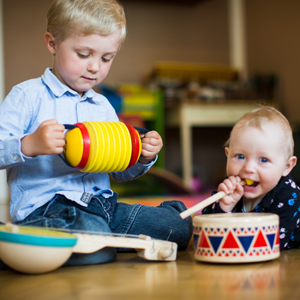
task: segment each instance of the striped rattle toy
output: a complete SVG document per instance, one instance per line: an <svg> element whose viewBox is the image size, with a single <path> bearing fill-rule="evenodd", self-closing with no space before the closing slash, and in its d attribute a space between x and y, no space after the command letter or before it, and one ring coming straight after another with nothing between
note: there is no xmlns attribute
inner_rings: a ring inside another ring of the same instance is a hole
<svg viewBox="0 0 300 300"><path fill-rule="evenodd" d="M74 125L64 125L68 130L65 136L66 143L64 151L65 160L67 164L83 172L113 172L122 171L133 166L138 160L141 154L142 146L141 139L137 129L146 133L148 130L136 127L120 122L97 122L92 121L88 122L78 123Z"/></svg>

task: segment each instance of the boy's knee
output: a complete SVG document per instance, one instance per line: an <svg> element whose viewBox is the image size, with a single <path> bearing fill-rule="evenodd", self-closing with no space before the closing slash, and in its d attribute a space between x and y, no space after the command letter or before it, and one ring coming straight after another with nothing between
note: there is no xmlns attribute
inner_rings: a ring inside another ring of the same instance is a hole
<svg viewBox="0 0 300 300"><path fill-rule="evenodd" d="M183 202L172 200L174 201L166 201L161 204L160 207L168 210L171 214L168 219L169 223L170 221L169 227L170 233L168 239L170 241L178 243L178 250L186 249L189 243L192 236L193 229L192 222L192 218L190 217L182 220L179 214L187 209Z"/></svg>

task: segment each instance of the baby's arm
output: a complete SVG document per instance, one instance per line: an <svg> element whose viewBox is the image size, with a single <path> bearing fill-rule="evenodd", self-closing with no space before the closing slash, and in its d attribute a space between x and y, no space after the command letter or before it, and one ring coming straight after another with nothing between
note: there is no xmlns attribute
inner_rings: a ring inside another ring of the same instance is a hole
<svg viewBox="0 0 300 300"><path fill-rule="evenodd" d="M146 164L155 158L156 156L160 151L163 145L163 142L161 136L155 131L150 131L145 134L140 134L140 135L142 142L142 149L141 156L139 160L140 163L145 164Z"/></svg>
<svg viewBox="0 0 300 300"><path fill-rule="evenodd" d="M231 212L235 206L238 201L242 198L244 191L244 190L241 184L241 178L237 176L230 176L230 177L224 180L218 187L218 192L222 191L226 193L226 196L219 200L219 204L223 211L227 212Z"/></svg>
<svg viewBox="0 0 300 300"><path fill-rule="evenodd" d="M35 132L24 137L21 141L21 150L23 154L29 157L40 155L44 155L59 154L63 152L63 148L65 144L64 129L65 129L64 125L58 124L57 120L53 119L42 122Z"/></svg>

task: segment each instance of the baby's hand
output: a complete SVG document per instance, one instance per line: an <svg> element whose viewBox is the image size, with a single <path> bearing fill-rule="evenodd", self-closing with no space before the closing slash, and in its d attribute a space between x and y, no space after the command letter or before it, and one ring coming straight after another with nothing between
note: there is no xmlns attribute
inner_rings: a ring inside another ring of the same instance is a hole
<svg viewBox="0 0 300 300"><path fill-rule="evenodd" d="M142 142L142 149L141 156L139 160L140 163L146 164L150 161L155 158L155 157L160 151L163 145L162 139L158 132L154 131L150 131L145 134L140 134L140 135Z"/></svg>
<svg viewBox="0 0 300 300"><path fill-rule="evenodd" d="M232 211L232 210L236 204L241 198L243 196L244 190L241 184L241 178L238 176L230 176L229 178L224 180L218 187L218 192L223 191L227 195L219 201L220 207L221 207L223 211L228 212Z"/></svg>
<svg viewBox="0 0 300 300"><path fill-rule="evenodd" d="M42 122L35 132L24 137L21 141L21 150L24 155L31 157L39 155L44 155L59 154L63 152L63 148L65 144L65 137L64 132L65 128L64 125L58 124L57 120L53 119Z"/></svg>

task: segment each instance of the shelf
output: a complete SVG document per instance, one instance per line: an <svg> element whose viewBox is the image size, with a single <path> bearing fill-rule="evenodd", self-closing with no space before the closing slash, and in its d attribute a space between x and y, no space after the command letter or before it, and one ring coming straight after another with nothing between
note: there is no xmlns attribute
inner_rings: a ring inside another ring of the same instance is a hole
<svg viewBox="0 0 300 300"><path fill-rule="evenodd" d="M192 80L217 80L230 81L234 80L238 78L238 71L235 69L227 65L210 65L193 63L183 62L157 61L154 65L148 77L149 78L170 78L177 79L185 81Z"/></svg>

